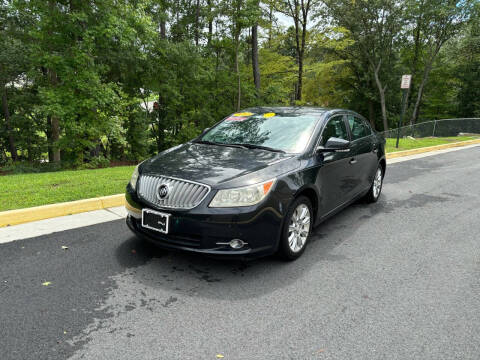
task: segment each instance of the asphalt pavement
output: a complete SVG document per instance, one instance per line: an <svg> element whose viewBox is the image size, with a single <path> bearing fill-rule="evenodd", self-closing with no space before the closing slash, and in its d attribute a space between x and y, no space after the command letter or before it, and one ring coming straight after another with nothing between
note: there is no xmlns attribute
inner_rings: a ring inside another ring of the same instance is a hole
<svg viewBox="0 0 480 360"><path fill-rule="evenodd" d="M0 245L0 359L218 359L326 359L480 359L480 146L449 153L389 165L381 200L375 205L355 204L318 227L313 235L303 256L295 262L286 262L270 257L246 263L216 260L195 255L164 252L136 239L128 230L122 219Z"/></svg>

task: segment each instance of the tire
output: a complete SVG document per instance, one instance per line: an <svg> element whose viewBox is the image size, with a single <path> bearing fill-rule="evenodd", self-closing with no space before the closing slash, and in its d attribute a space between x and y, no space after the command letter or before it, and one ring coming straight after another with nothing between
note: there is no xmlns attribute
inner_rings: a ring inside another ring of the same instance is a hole
<svg viewBox="0 0 480 360"><path fill-rule="evenodd" d="M304 251L313 227L313 221L314 221L311 201L306 196L300 196L292 202L286 214L279 245L279 255L286 260L294 260L301 256ZM308 224L304 221L308 218ZM308 209L308 213L304 212Z"/></svg>
<svg viewBox="0 0 480 360"><path fill-rule="evenodd" d="M383 181L384 175L383 169L381 165L379 165L375 173L373 182L368 192L365 196L364 198L367 203L373 203L377 202L380 196L383 185Z"/></svg>

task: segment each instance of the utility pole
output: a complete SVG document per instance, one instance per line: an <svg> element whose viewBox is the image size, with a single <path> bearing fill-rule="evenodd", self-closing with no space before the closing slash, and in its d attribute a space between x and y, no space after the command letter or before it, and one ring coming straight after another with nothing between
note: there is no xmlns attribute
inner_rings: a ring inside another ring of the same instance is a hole
<svg viewBox="0 0 480 360"><path fill-rule="evenodd" d="M397 133L396 148L398 148L399 144L400 133L400 129L403 125L403 121L406 109L406 100L408 96L408 93L410 88L412 75L403 75L402 77L401 84L401 88L403 93L402 96L401 114L397 128Z"/></svg>

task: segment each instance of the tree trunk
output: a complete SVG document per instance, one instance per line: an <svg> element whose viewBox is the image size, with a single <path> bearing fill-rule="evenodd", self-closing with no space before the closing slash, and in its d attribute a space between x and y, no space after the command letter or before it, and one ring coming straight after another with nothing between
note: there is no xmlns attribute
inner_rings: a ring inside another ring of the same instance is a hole
<svg viewBox="0 0 480 360"><path fill-rule="evenodd" d="M407 103L411 103L411 97L413 96L416 83L416 77L418 70L418 61L420 49L420 44L421 22L421 18L422 20L421 16L417 22L415 33L414 52L414 56L412 64L412 76L411 87L408 98L407 99ZM410 121L410 125L413 125L413 116ZM408 109L408 105L406 108Z"/></svg>
<svg viewBox="0 0 480 360"><path fill-rule="evenodd" d="M301 7L303 23L299 20L299 4L295 3L295 10L292 6L291 11L294 18L295 29L296 47L298 68L297 89L296 87L295 101L302 101L303 79L303 67L305 47L307 27L308 13L308 2L306 6L302 0ZM302 26L301 40L300 37L300 22Z"/></svg>
<svg viewBox="0 0 480 360"><path fill-rule="evenodd" d="M298 83L296 100L300 101L302 100L303 80L303 67L305 48L307 28L308 15L310 4L310 0L306 2L305 4L303 0L301 1L302 23L301 21L302 26L301 43L299 58L298 78Z"/></svg>
<svg viewBox="0 0 480 360"><path fill-rule="evenodd" d="M415 124L418 118L420 105L422 100L424 88L428 79L431 70L436 57L440 49L441 45L437 45L437 46L428 63L426 64L421 83L420 84L418 90L417 96L412 115L410 122L412 125Z"/></svg>
<svg viewBox="0 0 480 360"><path fill-rule="evenodd" d="M165 103L161 93L159 93L158 98L158 118L157 139L157 148L159 152L163 150L164 144L164 138L165 134L164 129L165 129L164 124L165 117L164 115Z"/></svg>
<svg viewBox="0 0 480 360"><path fill-rule="evenodd" d="M199 27L200 9L200 0L197 0L196 3L195 23L195 44L198 48L199 42L200 32Z"/></svg>
<svg viewBox="0 0 480 360"><path fill-rule="evenodd" d="M303 79L303 53L302 51L300 57L299 55L298 64L298 72L297 89L295 100L300 101L301 101L302 97Z"/></svg>
<svg viewBox="0 0 480 360"><path fill-rule="evenodd" d="M208 0L207 2L209 14L208 19L208 44L209 46L212 39L213 31L213 22L212 11L212 7L211 0Z"/></svg>
<svg viewBox="0 0 480 360"><path fill-rule="evenodd" d="M52 136L51 136L53 147L53 162L58 163L62 160L61 159L60 150L58 146L58 142L60 138L60 133L59 118L55 116L51 116L51 131Z"/></svg>
<svg viewBox="0 0 480 360"><path fill-rule="evenodd" d="M2 98L2 104L5 120L6 127L8 134L9 149L11 154L11 156L13 161L17 161L18 159L17 150L14 137L12 131L10 121L10 115L8 106L7 95L7 89L4 85L3 87Z"/></svg>
<svg viewBox="0 0 480 360"><path fill-rule="evenodd" d="M60 138L60 122L58 117L54 115L51 115L51 140L52 146L53 162L58 163L62 160L61 159L60 150L58 146L58 142ZM56 72L52 70L48 70L48 75L51 87L56 87L58 80Z"/></svg>
<svg viewBox="0 0 480 360"><path fill-rule="evenodd" d="M269 23L270 25L268 31L268 46L269 50L271 48L272 38L272 29L274 20L273 15L273 7L271 4L269 7Z"/></svg>
<svg viewBox="0 0 480 360"><path fill-rule="evenodd" d="M48 157L49 163L52 163L53 161L53 154L52 135L51 116L49 115L47 115L47 125L45 131L45 132L47 139L48 153Z"/></svg>
<svg viewBox="0 0 480 360"><path fill-rule="evenodd" d="M381 59L375 69L374 76L375 74L375 79L379 93L381 106L383 124L384 126L384 131L388 131L389 129L387 118L386 108L385 97L386 85L384 88L382 85L379 76L379 72L381 65L382 62Z"/></svg>
<svg viewBox="0 0 480 360"><path fill-rule="evenodd" d="M239 23L239 19L241 8L241 2L238 0L236 8L236 13L233 19L234 25L234 33L235 55L235 59L234 59L236 75L237 75L237 98L236 111L240 110L241 106L241 82L239 66L239 50L240 42L241 26Z"/></svg>
<svg viewBox="0 0 480 360"><path fill-rule="evenodd" d="M256 93L257 99L260 95L260 72L259 68L258 47L258 24L255 24L252 28L252 62L253 78L256 91Z"/></svg>
<svg viewBox="0 0 480 360"><path fill-rule="evenodd" d="M295 92L295 100L301 100L301 87L303 68L303 59L301 58L301 54L299 28L298 18L296 18L295 20L294 18L295 28L296 52L297 62L298 67L297 82Z"/></svg>
<svg viewBox="0 0 480 360"><path fill-rule="evenodd" d="M241 81L239 67L239 41L238 36L236 40L235 55L235 69L237 76L237 99L236 110L239 111L241 107Z"/></svg>
<svg viewBox="0 0 480 360"><path fill-rule="evenodd" d="M369 99L368 102L369 119L370 121L371 126L375 131L375 116L374 103L372 99Z"/></svg>
<svg viewBox="0 0 480 360"><path fill-rule="evenodd" d="M161 20L160 23L160 35L161 39L166 39L166 24L164 20Z"/></svg>

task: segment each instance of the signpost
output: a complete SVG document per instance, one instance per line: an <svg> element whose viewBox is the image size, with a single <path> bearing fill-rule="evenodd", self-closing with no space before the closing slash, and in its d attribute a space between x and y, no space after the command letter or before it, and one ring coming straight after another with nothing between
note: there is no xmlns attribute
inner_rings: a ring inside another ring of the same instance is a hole
<svg viewBox="0 0 480 360"><path fill-rule="evenodd" d="M401 111L401 115L398 126L397 127L397 132L396 149L399 146L400 130L403 124L403 120L406 109L405 110L406 105L406 101L408 94L410 88L412 75L403 75L401 81L401 88L403 93L402 100Z"/></svg>

